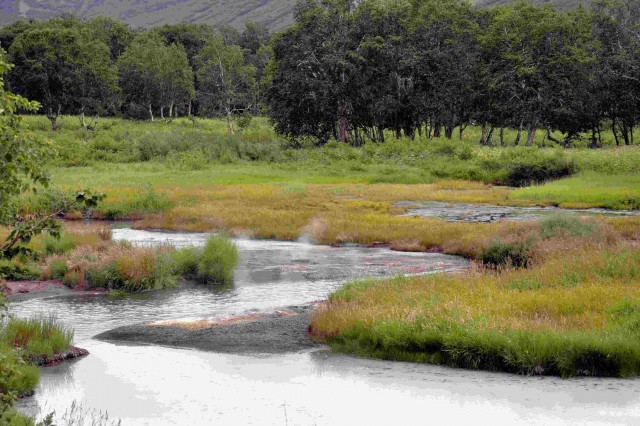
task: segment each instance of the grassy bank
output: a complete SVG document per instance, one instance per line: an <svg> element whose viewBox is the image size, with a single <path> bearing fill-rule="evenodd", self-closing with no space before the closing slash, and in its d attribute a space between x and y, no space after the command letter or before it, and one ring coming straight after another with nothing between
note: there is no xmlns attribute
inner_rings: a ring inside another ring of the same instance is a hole
<svg viewBox="0 0 640 426"><path fill-rule="evenodd" d="M66 223L61 237L57 239L47 235L38 236L29 243L30 254L18 256L10 261L4 260L0 261L0 278L12 280L62 280L68 287L98 288L136 292L146 290L156 290L176 286L181 278L192 278L191 273L194 266L198 281L208 283L225 283L232 279L237 260L237 249L227 238L213 236L209 238L205 247L201 249L175 249L169 246L157 248L147 247L135 247L125 242L116 242L111 240L111 231L109 225L96 224Z"/></svg>
<svg viewBox="0 0 640 426"><path fill-rule="evenodd" d="M451 253L466 253L470 232L483 238L496 232L491 226L446 224L434 220L395 217L407 208L392 205L400 200L484 203L506 205L558 205L562 207L602 207L618 209L637 209L640 205L640 151L637 147L594 149L584 148L582 143L571 149L552 147L541 138L533 147L512 146L480 147L478 143L480 128L469 127L463 140L431 139L396 139L390 136L387 142L355 148L334 141L322 147L304 146L293 148L290 143L278 137L264 118L257 118L233 135L227 135L224 121L179 119L168 122L135 122L112 119L101 120L97 130L82 130L77 117L63 117L61 131L51 132L44 117L26 117L27 126L40 137L50 138L60 154L52 162L52 181L65 191L89 187L106 193L109 197L92 212L69 212L67 218L79 218L87 214L100 219L141 219L135 227L183 230L220 230L233 234L288 240L309 236L317 242L336 244L351 242L366 244L384 242L396 247L416 250L443 249ZM53 203L44 193L24 201L26 214L44 210ZM492 183L520 185L564 177L571 177L514 191ZM510 142L516 135L507 130L505 139Z"/></svg>
<svg viewBox="0 0 640 426"><path fill-rule="evenodd" d="M0 423L4 425L28 425L34 422L30 420L12 410L13 402L19 397L28 395L34 391L39 379L39 372L36 366L57 355L67 352L71 347L73 333L62 326L52 318L33 317L29 319L5 318L0 322Z"/></svg>
<svg viewBox="0 0 640 426"><path fill-rule="evenodd" d="M503 262L492 262L468 274L409 277L378 281L374 280L351 283L331 295L327 303L313 315L311 327L313 335L341 351L379 358L433 363L459 367L529 374L620 376L640 375L640 340L636 334L640 318L640 290L636 284L640 273L640 253L635 242L638 237L637 227L617 227L606 224L563 218L549 218L518 236L510 234L511 241L499 242L503 246L528 240L524 254L528 257L527 268L513 268L510 255L503 255ZM479 258L486 259L492 248L488 246Z"/></svg>

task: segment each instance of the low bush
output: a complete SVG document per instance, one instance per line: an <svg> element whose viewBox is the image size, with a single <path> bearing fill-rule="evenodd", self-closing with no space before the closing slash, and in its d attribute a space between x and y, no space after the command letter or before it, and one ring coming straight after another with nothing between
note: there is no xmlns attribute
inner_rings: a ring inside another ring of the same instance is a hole
<svg viewBox="0 0 640 426"><path fill-rule="evenodd" d="M236 246L228 238L217 236L209 237L203 249L198 265L197 277L198 281L206 283L229 283L233 281L234 270L237 264L238 258L238 254Z"/></svg>
<svg viewBox="0 0 640 426"><path fill-rule="evenodd" d="M490 268L499 269L507 267L526 268L529 263L529 250L531 246L531 242L519 242L515 243L505 242L498 240L494 240L490 245L479 254L478 259L483 265Z"/></svg>
<svg viewBox="0 0 640 426"><path fill-rule="evenodd" d="M187 247L183 248L177 249L170 253L175 263L177 272L182 276L193 279L197 276L199 262L202 255L202 248L192 247Z"/></svg>
<svg viewBox="0 0 640 426"><path fill-rule="evenodd" d="M21 281L24 280L32 280L37 279L40 275L40 271L34 266L27 264L23 264L16 260L12 260L0 259L0 277L9 280Z"/></svg>
<svg viewBox="0 0 640 426"><path fill-rule="evenodd" d="M545 217L539 221L540 233L541 237L545 238L564 237L587 237L591 236L600 228L600 224L594 221L583 220L568 215L558 214L553 216Z"/></svg>
<svg viewBox="0 0 640 426"><path fill-rule="evenodd" d="M63 279L65 275L68 271L68 267L67 262L63 259L54 259L49 264L49 269L50 275L52 279Z"/></svg>
<svg viewBox="0 0 640 426"><path fill-rule="evenodd" d="M175 250L171 253L171 257L175 265L176 271L185 278L203 283L216 283L227 284L233 281L234 270L237 264L238 258L238 253L235 244L227 238L219 236L211 236L207 240L203 248L189 247Z"/></svg>

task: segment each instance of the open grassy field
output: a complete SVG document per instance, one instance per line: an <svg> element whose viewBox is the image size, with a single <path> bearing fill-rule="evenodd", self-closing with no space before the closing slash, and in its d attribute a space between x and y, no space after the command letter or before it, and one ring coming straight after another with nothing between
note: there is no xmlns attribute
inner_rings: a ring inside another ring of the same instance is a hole
<svg viewBox="0 0 640 426"><path fill-rule="evenodd" d="M25 214L46 210L58 199L84 187L107 193L107 198L93 211L68 211L67 219L91 218L134 220L134 227L227 232L232 235L289 240L302 239L325 244L387 244L396 249L460 254L476 260L477 268L466 274L413 277L351 283L334 294L312 320L313 335L340 350L363 355L532 374L629 376L640 374L640 340L636 339L640 298L636 283L640 269L640 218L590 219L551 217L537 223L449 223L437 219L399 216L408 208L394 204L401 201L435 201L524 206L597 207L624 210L640 208L640 149L634 147L613 148L605 131L605 149L588 149L584 140L569 150L553 146L541 136L533 147L478 147L479 129L470 127L462 140L433 139L397 140L355 148L334 141L322 147L294 146L274 135L266 120L258 118L234 135L226 135L223 122L208 120L145 123L104 120L97 131L82 130L72 117L63 118L62 132L51 133L42 117L27 117L27 123L34 135L49 138L60 154L51 161L52 180L58 189L24 197L19 204ZM186 251L171 260L180 264L180 274L195 276L209 267L195 258L203 255ZM42 271L54 272L56 258L52 257ZM73 261L75 248L65 252L66 266ZM515 137L514 131L505 131L507 143Z"/></svg>
<svg viewBox="0 0 640 426"><path fill-rule="evenodd" d="M416 361L527 374L626 376L640 374L640 342L637 331L640 309L640 294L637 282L640 272L640 251L637 246L638 229L632 239L603 224L589 230L586 224L568 223L550 233L551 227L543 221L538 225L530 227L526 239L538 236L529 252L529 268L494 270L481 268L468 274L423 276L351 283L331 295L328 302L314 314L311 326L312 334L341 351L388 359ZM582 230L571 236L567 229Z"/></svg>

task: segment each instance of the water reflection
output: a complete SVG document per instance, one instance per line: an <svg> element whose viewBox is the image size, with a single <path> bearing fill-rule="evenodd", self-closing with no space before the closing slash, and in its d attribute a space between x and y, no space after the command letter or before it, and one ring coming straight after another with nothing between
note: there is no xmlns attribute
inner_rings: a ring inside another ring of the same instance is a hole
<svg viewBox="0 0 640 426"><path fill-rule="evenodd" d="M160 347L115 345L91 341L92 356L65 368L64 376L73 378L61 380L60 371L45 370L42 385L36 398L44 403L45 396L51 406L64 407L76 399L123 419L129 425L211 424L299 425L398 424L483 424L502 425L525 424L571 424L575 425L636 424L640 417L638 406L640 391L637 380L533 378L483 372L460 370L434 366L361 359L319 351L273 356L246 356L209 353Z"/></svg>

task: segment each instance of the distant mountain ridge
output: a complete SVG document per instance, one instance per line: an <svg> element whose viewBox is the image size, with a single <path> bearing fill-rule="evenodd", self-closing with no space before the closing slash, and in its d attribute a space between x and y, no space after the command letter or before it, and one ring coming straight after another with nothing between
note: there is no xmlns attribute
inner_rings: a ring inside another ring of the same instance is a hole
<svg viewBox="0 0 640 426"><path fill-rule="evenodd" d="M293 22L293 10L297 0L56 0L0 0L0 26L10 24L21 18L27 19L44 20L66 13L82 18L90 18L102 15L122 20L135 27L147 27L184 22L211 24L215 26L228 25L239 28L243 27L245 22L251 21L265 25L273 31L284 29Z"/></svg>
<svg viewBox="0 0 640 426"><path fill-rule="evenodd" d="M10 24L21 18L27 19L44 20L66 13L82 18L90 18L101 15L119 19L135 27L149 27L183 22L211 24L215 26L228 25L241 29L245 22L250 21L265 25L272 31L282 30L293 22L293 10L297 0L56 0L0 0L0 26ZM566 10L590 2L587 0L533 0L533 4L552 3L560 10ZM472 0L479 7L489 7L508 3L514 0Z"/></svg>

